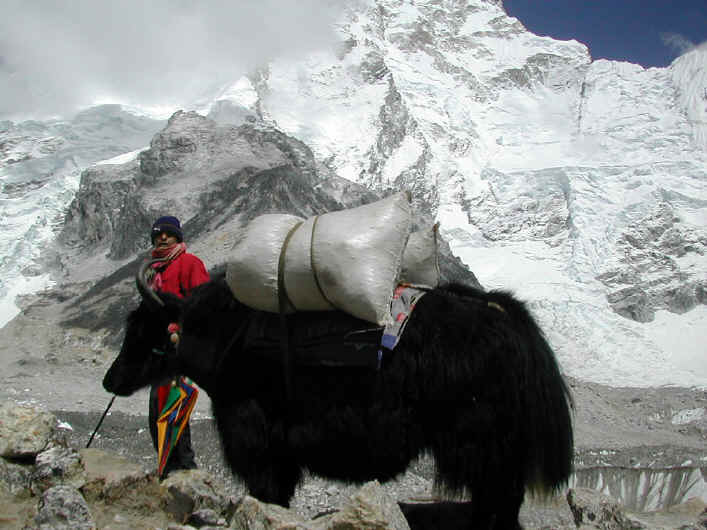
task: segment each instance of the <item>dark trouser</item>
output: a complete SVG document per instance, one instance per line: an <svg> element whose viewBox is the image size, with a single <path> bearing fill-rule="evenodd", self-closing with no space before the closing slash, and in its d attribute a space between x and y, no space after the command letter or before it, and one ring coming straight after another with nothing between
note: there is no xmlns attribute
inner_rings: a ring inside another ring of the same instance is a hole
<svg viewBox="0 0 707 530"><path fill-rule="evenodd" d="M162 476L166 477L169 472L181 469L196 469L195 454L191 446L190 427L188 423L168 459ZM149 428L155 450L158 450L157 437L157 421L159 413L158 408L158 386L151 386L149 401Z"/></svg>

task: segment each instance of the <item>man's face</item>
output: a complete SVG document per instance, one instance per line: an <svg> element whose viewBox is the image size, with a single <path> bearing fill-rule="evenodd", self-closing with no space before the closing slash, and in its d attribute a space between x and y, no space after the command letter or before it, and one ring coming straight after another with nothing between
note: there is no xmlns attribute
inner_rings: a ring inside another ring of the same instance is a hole
<svg viewBox="0 0 707 530"><path fill-rule="evenodd" d="M161 232L154 240L153 244L156 249L168 247L177 243L177 237L171 235L166 232Z"/></svg>

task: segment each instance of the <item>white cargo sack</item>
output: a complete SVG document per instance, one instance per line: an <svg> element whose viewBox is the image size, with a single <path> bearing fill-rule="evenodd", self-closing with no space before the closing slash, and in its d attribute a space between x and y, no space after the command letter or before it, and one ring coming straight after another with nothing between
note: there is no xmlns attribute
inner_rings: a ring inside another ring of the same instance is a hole
<svg viewBox="0 0 707 530"><path fill-rule="evenodd" d="M280 251L287 236L294 226L303 221L300 217L287 214L267 214L255 218L248 226L244 238L238 243L228 261L226 271L226 280L235 298L247 306L264 311L279 312L278 297L278 271Z"/></svg>
<svg viewBox="0 0 707 530"><path fill-rule="evenodd" d="M403 255L402 266L399 282L432 288L438 287L440 279L440 272L438 260L438 234L439 222L430 228L411 233Z"/></svg>
<svg viewBox="0 0 707 530"><path fill-rule="evenodd" d="M411 208L408 193L398 193L380 201L356 208L329 213L307 219L285 214L271 214L258 217L247 228L245 236L234 249L227 263L226 280L234 296L241 302L253 308L271 312L280 312L278 273L280 265L287 312L339 309L364 320L383 326L391 321L390 302L402 268L407 271L406 281L434 286L438 283L436 229L413 234L413 247L406 253L411 224ZM403 254L408 254L409 266L403 267Z"/></svg>

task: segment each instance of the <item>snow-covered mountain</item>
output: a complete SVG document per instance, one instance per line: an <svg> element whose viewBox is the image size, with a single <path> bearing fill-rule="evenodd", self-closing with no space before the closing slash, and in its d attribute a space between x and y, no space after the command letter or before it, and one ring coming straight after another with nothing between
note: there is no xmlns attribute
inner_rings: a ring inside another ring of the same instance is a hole
<svg viewBox="0 0 707 530"><path fill-rule="evenodd" d="M707 48L691 50L667 68L650 68L604 60L592 61L584 44L536 36L504 12L501 1L361 0L353 3L336 26L342 40L338 49L311 54L301 61L277 60L227 86L210 102L195 109L218 121L240 123L252 114L310 146L319 162L337 174L375 190L412 189L420 207L434 212L454 252L467 264L486 288L510 288L529 301L545 326L567 373L582 379L617 385L645 386L667 384L707 386L707 257ZM49 266L39 260L39 249L51 242L62 222L61 215L78 187L78 171L99 160L139 149L162 124L133 116L132 133L98 142L104 130L115 130L115 121L106 120L71 144L45 123L4 123L0 129L2 152L2 292L5 321L13 315L14 294L47 286ZM56 155L67 142L72 145L73 161L67 168ZM51 160L51 168L27 165L33 160ZM97 150L92 142L115 150Z"/></svg>
<svg viewBox="0 0 707 530"><path fill-rule="evenodd" d="M129 153L148 146L151 138L164 124L164 120L135 115L116 105L104 105L85 110L70 118L47 121L0 122L0 256L0 327L18 313L17 296L38 291L54 283L49 272L51 265L43 262L41 253L55 238L63 223L66 210L79 186L81 171L91 165L117 157L130 157Z"/></svg>

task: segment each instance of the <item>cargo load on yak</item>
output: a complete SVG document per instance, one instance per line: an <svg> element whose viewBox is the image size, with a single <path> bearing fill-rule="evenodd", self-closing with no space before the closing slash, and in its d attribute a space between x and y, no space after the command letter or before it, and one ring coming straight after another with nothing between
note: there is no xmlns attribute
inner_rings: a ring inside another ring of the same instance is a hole
<svg viewBox="0 0 707 530"><path fill-rule="evenodd" d="M437 225L411 234L412 210L409 193L401 192L382 200L359 207L323 214L306 219L288 214L265 214L253 220L229 257L226 270L226 280L234 296L242 303L255 309L271 312L317 311L338 309L363 320L382 326L392 324L391 305L397 284L406 283L425 288L435 288L440 281L437 253Z"/></svg>

